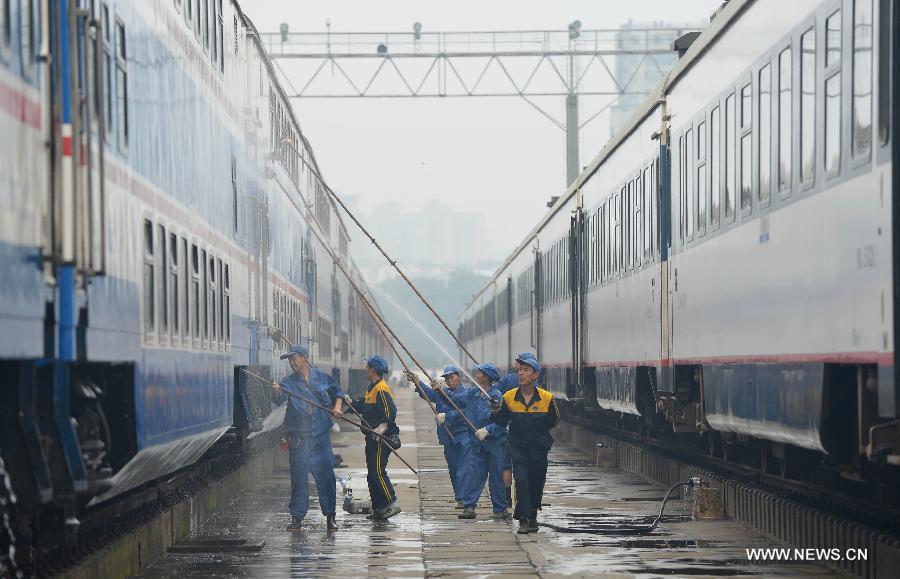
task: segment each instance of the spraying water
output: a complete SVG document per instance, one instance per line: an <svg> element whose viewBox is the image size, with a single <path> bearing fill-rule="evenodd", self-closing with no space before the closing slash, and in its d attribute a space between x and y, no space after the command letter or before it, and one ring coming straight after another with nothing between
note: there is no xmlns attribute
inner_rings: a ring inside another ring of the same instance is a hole
<svg viewBox="0 0 900 579"><path fill-rule="evenodd" d="M436 346L452 361L460 367L465 376L469 379L472 384L475 384L475 380L466 370L464 364L459 363L456 357L452 354L436 339L415 319L401 306L386 292L380 292L380 297L383 297L395 307L399 311Z"/></svg>

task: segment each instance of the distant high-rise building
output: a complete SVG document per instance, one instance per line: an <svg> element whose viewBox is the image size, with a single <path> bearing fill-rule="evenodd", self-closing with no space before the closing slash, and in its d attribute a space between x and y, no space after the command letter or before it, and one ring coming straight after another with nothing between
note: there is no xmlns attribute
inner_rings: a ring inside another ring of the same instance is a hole
<svg viewBox="0 0 900 579"><path fill-rule="evenodd" d="M675 65L679 57L673 50L670 54L632 55L620 55L615 58L614 73L619 84L624 87L627 94L620 95L616 102L610 107L610 137L614 136L624 125L633 112L653 89ZM637 50L656 49L670 49L673 41L687 30L703 29L706 23L680 24L665 22L634 22L630 20L620 27L620 31L616 36L616 48ZM656 28L661 30L647 30Z"/></svg>
<svg viewBox="0 0 900 579"><path fill-rule="evenodd" d="M483 214L458 211L442 203L432 203L426 208L411 211L399 203L384 203L365 210L354 208L363 222L371 224L372 232L387 252L411 273L441 274L456 268L493 268L500 259L499 249L487 234L488 221ZM371 248L371 244L358 232L353 231L356 261L369 279L380 280L393 273L384 258ZM352 199L355 206L358 199Z"/></svg>

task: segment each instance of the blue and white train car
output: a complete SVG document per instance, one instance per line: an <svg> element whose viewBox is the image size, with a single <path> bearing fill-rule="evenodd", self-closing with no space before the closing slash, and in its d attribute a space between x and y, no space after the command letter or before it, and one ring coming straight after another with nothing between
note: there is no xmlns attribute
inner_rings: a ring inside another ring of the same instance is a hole
<svg viewBox="0 0 900 579"><path fill-rule="evenodd" d="M27 519L39 508L50 515L24 523L74 528L83 505L99 503L196 462L227 431L238 437L279 426L269 415L268 386L246 378L241 367L274 378L288 370L277 358L291 342L310 345L313 362L349 387L362 387L363 355L385 354L386 345L318 240L322 238L365 287L352 259L348 233L321 183L315 159L253 26L235 2L219 0L1 0L0 13L0 128L7 137L0 146L0 268L0 369L5 377L0 392L0 451Z"/></svg>
<svg viewBox="0 0 900 579"><path fill-rule="evenodd" d="M893 142L897 129L897 6L886 0L807 0L786 4L763 0L733 0L725 5L617 136L610 141L476 297L501 280L509 280L512 296L534 291L535 301L525 313L536 330L530 334L507 331L511 352L534 347L548 368L543 379L550 389L586 409L634 418L645 431L701 434L714 454L730 453L771 472L808 478L824 459L865 479L867 465L900 465L900 392L895 376L894 338L900 321L894 304L899 295L896 152ZM469 323L480 314L469 304L460 317L469 340L487 339ZM574 237L564 258L570 267L559 268L546 251ZM536 283L512 275L514 263L537 267ZM563 376L555 369L569 358L574 370ZM576 217L569 229L559 223L574 210ZM526 247L541 257L528 261ZM547 290L562 286L562 297Z"/></svg>

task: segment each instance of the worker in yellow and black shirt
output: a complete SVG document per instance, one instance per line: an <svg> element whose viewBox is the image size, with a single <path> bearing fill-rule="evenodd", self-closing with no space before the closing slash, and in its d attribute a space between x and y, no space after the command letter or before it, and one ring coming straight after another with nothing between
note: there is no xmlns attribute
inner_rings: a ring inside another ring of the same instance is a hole
<svg viewBox="0 0 900 579"><path fill-rule="evenodd" d="M370 385L365 393L355 403L365 424L384 437L397 440L399 445L399 429L396 424L397 410L390 390L383 377L388 371L387 361L381 356L374 356L367 359L366 374ZM368 518L374 520L381 520L389 518L400 512L393 486L386 472L387 462L391 452L388 443L367 433L366 438L365 454L368 472L367 479L373 509L373 513Z"/></svg>
<svg viewBox="0 0 900 579"><path fill-rule="evenodd" d="M512 463L515 482L516 502L514 516L520 523L517 532L521 534L538 532L537 512L540 508L548 464L547 456L554 440L549 431L558 425L560 418L558 406L551 393L536 386L542 367L537 358L518 358L519 387L508 390L500 400L492 400L492 421L502 426L509 424L508 453Z"/></svg>

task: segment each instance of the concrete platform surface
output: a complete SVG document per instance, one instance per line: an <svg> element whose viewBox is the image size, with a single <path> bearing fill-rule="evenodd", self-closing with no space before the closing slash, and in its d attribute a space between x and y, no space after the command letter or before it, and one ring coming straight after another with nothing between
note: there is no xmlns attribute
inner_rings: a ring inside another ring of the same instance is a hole
<svg viewBox="0 0 900 579"><path fill-rule="evenodd" d="M564 576L645 577L668 576L714 577L729 576L831 576L829 569L811 563L750 563L745 550L749 548L782 546L772 540L733 521L692 521L689 497L679 494L670 500L662 524L650 535L611 535L617 524L641 521L657 512L665 489L634 475L614 469L594 467L595 458L564 445L553 448L541 520L564 528L590 532L562 532L544 527L535 535L515 535L516 521L491 521L486 489L475 521L458 521L441 447L437 443L433 418L428 408L404 388L396 393L403 446L399 452L420 472L418 478L393 457L388 471L394 483L403 512L386 522L374 522L341 511L342 491L338 487L338 532L328 533L314 498L303 531L292 533L284 530L290 519L286 508L291 485L285 456L276 456L274 472L222 514L201 528L193 538L264 540L266 545L259 553L168 554L148 567L142 577L158 579L180 577L257 577L272 579L284 577L531 576L551 577ZM355 483L366 481L361 434L348 426L333 437L336 453L341 454L346 465L336 470L338 478L352 474Z"/></svg>

